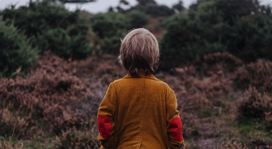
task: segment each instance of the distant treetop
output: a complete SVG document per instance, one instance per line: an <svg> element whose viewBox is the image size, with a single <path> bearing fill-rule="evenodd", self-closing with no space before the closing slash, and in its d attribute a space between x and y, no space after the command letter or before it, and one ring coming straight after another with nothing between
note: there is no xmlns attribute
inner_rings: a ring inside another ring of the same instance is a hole
<svg viewBox="0 0 272 149"><path fill-rule="evenodd" d="M55 2L68 3L83 3L94 2L97 0L49 0Z"/></svg>
<svg viewBox="0 0 272 149"><path fill-rule="evenodd" d="M138 4L141 5L153 4L155 5L158 4L154 1L156 0L137 0Z"/></svg>

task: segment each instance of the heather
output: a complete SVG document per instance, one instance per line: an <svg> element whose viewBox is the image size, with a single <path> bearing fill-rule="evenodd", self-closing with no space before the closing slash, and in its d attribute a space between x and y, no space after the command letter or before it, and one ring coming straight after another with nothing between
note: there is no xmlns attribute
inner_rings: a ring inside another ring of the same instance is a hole
<svg viewBox="0 0 272 149"><path fill-rule="evenodd" d="M267 148L272 145L271 133L272 129L272 94L271 90L272 66L271 55L269 51L271 35L271 8L252 0L242 0L240 4L233 0L211 0L197 1L188 8L184 8L181 0L171 7L158 4L153 0L137 0L137 4L125 10L120 5L126 5L126 1L121 1L118 6L110 8L107 13L93 14L79 10L69 11L62 4L45 1L34 1L27 5L16 8L12 6L0 11L0 148L9 149L34 149L39 148L52 149L96 149L100 147L98 140L97 111L110 83L125 76L126 72L118 60L120 41L131 29L138 27L144 27L151 31L159 41L161 52L160 61L154 75L159 79L165 82L174 90L177 100L179 110L183 125L183 134L187 148L197 149L216 148L238 149Z"/></svg>
<svg viewBox="0 0 272 149"><path fill-rule="evenodd" d="M90 57L85 60L75 61L69 61L54 55L47 51L46 54L38 59L38 65L28 74L23 77L19 75L13 79L3 78L0 81L1 104L3 108L1 112L0 133L3 145L22 146L25 148L38 148L41 146L45 148L97 148L101 145L97 140L98 131L96 120L97 109L107 89L109 83L124 76L126 73L118 61L116 56L104 56L100 57L94 56ZM271 121L271 105L270 93L263 93L254 87L250 87L245 91L241 88L237 88L236 84L234 80L236 73L229 71L212 71L212 75L207 76L201 75L194 66L187 66L174 69L170 72L161 71L157 70L155 76L168 84L175 92L178 102L178 107L183 124L183 133L187 146L195 148L199 146L223 148L227 146L231 148L238 146L242 147L246 146L250 148L256 145L271 143L270 135ZM11 141L7 138L11 136ZM244 67L243 63L240 67Z"/></svg>
<svg viewBox="0 0 272 149"><path fill-rule="evenodd" d="M77 61L69 62L48 52L44 56L40 58L36 67L32 69L30 73L23 77L19 76L13 79L3 78L0 80L1 106L2 104L0 125L1 127L0 135L4 137L9 136L15 139L26 139L43 138L54 139L53 143L47 144L49 148L72 148L81 147L92 148L99 145L96 139L98 134L96 120L97 109L106 91L108 84L115 79L119 78L126 73L118 66L113 67L109 64L115 63L116 59L110 57L104 58L107 60L101 60L96 57L91 57L83 61ZM30 143L30 147L34 148L38 146L34 146ZM83 76L80 74L87 74Z"/></svg>

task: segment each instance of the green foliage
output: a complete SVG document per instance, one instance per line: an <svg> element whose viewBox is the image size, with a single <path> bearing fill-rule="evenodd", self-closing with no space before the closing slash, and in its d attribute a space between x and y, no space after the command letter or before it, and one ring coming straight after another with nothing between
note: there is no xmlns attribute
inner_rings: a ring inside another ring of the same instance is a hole
<svg viewBox="0 0 272 149"><path fill-rule="evenodd" d="M108 37L112 37L118 35L118 33L124 32L128 29L128 25L126 19L123 15L116 13L111 13L103 15L101 14L100 14L92 18L91 19L93 31L95 32L98 37L103 38Z"/></svg>
<svg viewBox="0 0 272 149"><path fill-rule="evenodd" d="M37 50L33 48L29 45L29 41L23 34L19 33L17 29L12 25L8 25L3 21L1 17L0 18L0 70L0 77L8 77L12 75L17 69L17 73L25 73L30 67L34 66L36 60Z"/></svg>
<svg viewBox="0 0 272 149"><path fill-rule="evenodd" d="M104 54L111 54L118 55L119 53L119 49L121 45L121 43L120 38L116 36L117 37L105 38L103 43L102 44L102 49Z"/></svg>
<svg viewBox="0 0 272 149"><path fill-rule="evenodd" d="M92 18L91 17L92 26L93 30L95 33L100 39L98 44L101 45L103 53L106 54L118 54L121 42L120 39L123 38L128 31L129 29L129 24L126 17L120 14L116 13L109 13L103 15L101 14L97 15Z"/></svg>
<svg viewBox="0 0 272 149"><path fill-rule="evenodd" d="M28 6L22 6L17 9L15 9L12 7L4 9L0 14L2 15L4 20L8 21L8 23L14 22L14 26L24 33L30 40L33 47L38 47L43 52L50 49L56 54L63 57L68 58L85 58L90 52L91 47L88 41L87 42L88 27L83 20L79 18L80 11L71 12L62 5L58 5L44 0L42 1L30 2ZM56 44L62 44L57 46ZM64 49L66 47L67 51Z"/></svg>
<svg viewBox="0 0 272 149"><path fill-rule="evenodd" d="M272 59L272 55L269 51L269 47L271 47L271 42L272 36L270 32L272 29L271 8L268 6L261 6L258 2L251 0L244 0L240 1L232 0L213 0L209 1L204 1L193 5L187 14L180 13L171 19L167 26L167 31L161 43L162 53L168 55L182 55L187 59L191 60L202 54L209 53L226 51L246 61L256 60L258 58L263 58Z"/></svg>
<svg viewBox="0 0 272 149"><path fill-rule="evenodd" d="M127 19L130 26L130 29L139 28L141 28L145 26L148 22L150 17L144 13L136 10L132 11L129 12L125 15Z"/></svg>
<svg viewBox="0 0 272 149"><path fill-rule="evenodd" d="M40 35L38 37L39 45L45 45L42 47L46 47L46 49L50 49L53 53L61 57L68 58L76 58L74 59L86 58L90 52L91 45L90 44L85 38L85 36L83 36L75 31L74 32L77 34L73 35L72 36L73 29L75 28L69 28L65 30L61 28L55 28L57 29L52 29L45 33L46 34ZM79 43L84 43L82 44L77 44Z"/></svg>
<svg viewBox="0 0 272 149"><path fill-rule="evenodd" d="M180 12L185 10L185 7L183 5L183 1L179 0L179 2L173 5L172 8L172 9Z"/></svg>
<svg viewBox="0 0 272 149"><path fill-rule="evenodd" d="M135 11L133 10L139 11L150 16L155 17L165 17L173 15L175 12L173 11L175 10L170 8L165 5L159 5L153 0L137 0L138 4L136 6L132 7L128 10L125 12Z"/></svg>
<svg viewBox="0 0 272 149"><path fill-rule="evenodd" d="M139 6L140 5L146 5L151 4L155 4L157 3L153 0L137 0Z"/></svg>
<svg viewBox="0 0 272 149"><path fill-rule="evenodd" d="M48 0L54 2L68 3L83 3L94 2L97 0Z"/></svg>
<svg viewBox="0 0 272 149"><path fill-rule="evenodd" d="M173 9L170 8L165 5L147 4L149 5L138 5L134 7L133 7L129 10L127 11L130 11L137 10L142 12L153 17L165 17L173 15L175 13Z"/></svg>
<svg viewBox="0 0 272 149"><path fill-rule="evenodd" d="M238 131L244 135L249 135L250 130L251 131L255 131L253 130L257 131L254 129L257 129L265 131L265 129L264 120L262 119L258 120L250 118L250 119L243 120L242 122L238 123L238 125L236 126L238 129Z"/></svg>

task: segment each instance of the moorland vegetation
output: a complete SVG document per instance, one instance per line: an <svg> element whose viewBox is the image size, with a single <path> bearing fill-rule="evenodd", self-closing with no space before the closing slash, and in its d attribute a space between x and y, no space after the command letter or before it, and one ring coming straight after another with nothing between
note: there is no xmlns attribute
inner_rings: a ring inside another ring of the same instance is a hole
<svg viewBox="0 0 272 149"><path fill-rule="evenodd" d="M175 92L178 102L178 108L183 125L183 133L187 148L200 149L205 148L232 149L265 148L272 143L272 56L270 51L272 35L272 10L270 6L261 5L258 0L198 0L187 9L183 7L182 1L178 1L172 8L158 4L153 0L137 0L138 4L127 9L122 9L121 4L130 5L125 1L120 1L120 5L109 8L107 13L93 14L81 10L69 11L61 4L50 1L30 1L28 5L18 7L12 6L0 11L0 148L9 149L34 149L38 148L75 149L98 149L100 145L97 139L98 132L96 120L97 110L110 82L122 77L127 73L117 60L121 39L133 28L144 27L150 30L156 37L160 43L161 59L154 76L168 84Z"/></svg>

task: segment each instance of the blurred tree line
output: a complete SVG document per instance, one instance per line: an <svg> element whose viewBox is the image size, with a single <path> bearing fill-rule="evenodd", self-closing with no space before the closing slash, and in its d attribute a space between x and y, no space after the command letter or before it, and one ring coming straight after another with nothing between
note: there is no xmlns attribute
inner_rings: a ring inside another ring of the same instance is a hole
<svg viewBox="0 0 272 149"><path fill-rule="evenodd" d="M54 2L67 3L83 3L94 2L97 0L48 0Z"/></svg>
<svg viewBox="0 0 272 149"><path fill-rule="evenodd" d="M121 4L130 6L126 0L121 0L118 6L114 7L110 7L107 13L91 15L90 19L82 18L82 11L78 10L74 11L67 10L62 3L82 2L93 2L93 0L57 0L45 0L41 1L30 1L28 5L17 8L12 6L0 11L0 76L8 77L20 68L22 74L35 65L35 61L38 55L42 55L45 51L50 50L55 54L66 59L83 59L92 54L118 54L119 51L120 41L129 30L140 27L159 28L164 34L160 42L162 57L164 61L175 58L181 58L191 61L198 56L209 53L227 51L247 62L253 61L260 58L272 59L272 54L270 54L272 26L271 7L269 6L260 5L259 0L199 0L191 5L188 9L185 9L181 0L177 1L171 8L167 6L158 4L153 0L137 0L138 4L127 9L122 9ZM149 25L150 20L160 20L154 25ZM180 63L180 60L174 63Z"/></svg>
<svg viewBox="0 0 272 149"><path fill-rule="evenodd" d="M272 56L270 52L272 44L271 40L272 38L271 34L272 28L272 20L271 7L260 5L259 0L198 0L196 3L191 5L187 13L181 13L170 18L166 27L167 31L161 43L162 53L168 55L180 55L187 59L192 60L198 56L208 53L226 51L248 62L256 60L258 58L272 59Z"/></svg>
<svg viewBox="0 0 272 149"><path fill-rule="evenodd" d="M91 51L91 44L87 39L89 29L86 23L86 20L80 18L80 11L78 10L72 12L68 10L62 5L57 5L51 2L43 0L45 1L36 1L34 2L30 1L28 6L22 6L16 9L15 6L11 6L5 9L0 12L1 21L1 26L2 32L0 32L1 47L0 52L1 59L0 66L0 76L8 76L18 68L22 68L22 73L32 66L36 59L37 55L33 54L31 56L32 50L39 54L43 54L44 51L50 50L58 56L68 59L79 59L86 58ZM10 32L6 28L13 28L16 27L16 31ZM10 40L9 44L1 41ZM14 38L9 36L18 36L18 38ZM17 63L21 61L25 63ZM26 47L22 45L27 45L27 49ZM12 57L13 62L10 61Z"/></svg>

